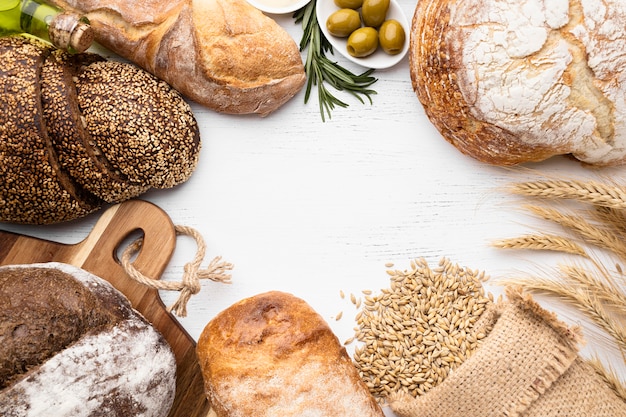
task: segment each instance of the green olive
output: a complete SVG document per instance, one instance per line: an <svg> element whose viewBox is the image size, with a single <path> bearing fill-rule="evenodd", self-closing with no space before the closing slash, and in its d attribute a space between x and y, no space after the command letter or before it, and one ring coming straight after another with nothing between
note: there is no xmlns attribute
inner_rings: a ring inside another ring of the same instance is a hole
<svg viewBox="0 0 626 417"><path fill-rule="evenodd" d="M354 31L349 37L347 41L347 50L349 54L355 57L365 57L375 52L378 46L378 32L373 27L363 27Z"/></svg>
<svg viewBox="0 0 626 417"><path fill-rule="evenodd" d="M363 4L361 10L361 15L365 26L377 28L383 23L386 18L390 3L390 0L363 0Z"/></svg>
<svg viewBox="0 0 626 417"><path fill-rule="evenodd" d="M398 21L391 19L384 22L379 29L379 43L382 49L389 55L395 55L399 53L403 50L406 38L404 29Z"/></svg>
<svg viewBox="0 0 626 417"><path fill-rule="evenodd" d="M361 26L360 14L356 10L345 8L336 11L328 17L326 24L329 33L334 36L341 37L348 37L353 32Z"/></svg>
<svg viewBox="0 0 626 417"><path fill-rule="evenodd" d="M334 0L335 5L340 8L358 9L362 6L363 2L363 0Z"/></svg>

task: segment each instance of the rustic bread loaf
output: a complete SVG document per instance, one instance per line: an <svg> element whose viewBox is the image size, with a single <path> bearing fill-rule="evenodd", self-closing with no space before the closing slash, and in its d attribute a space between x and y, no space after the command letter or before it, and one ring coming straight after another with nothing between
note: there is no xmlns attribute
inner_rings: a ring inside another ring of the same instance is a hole
<svg viewBox="0 0 626 417"><path fill-rule="evenodd" d="M200 147L199 129L190 107L174 89L134 65L104 60L95 54L68 55L29 38L16 36L0 38L0 110L5 118L0 128L0 221L41 224L55 223L80 217L99 209L104 203L116 203L137 196L151 188L169 188L187 180L198 163Z"/></svg>
<svg viewBox="0 0 626 417"><path fill-rule="evenodd" d="M132 307L127 299L107 282L81 269L66 264L47 263L16 266L0 267L0 414L7 417L53 416L57 417L100 416L167 416L174 400L176 373L175 357L165 339Z"/></svg>
<svg viewBox="0 0 626 417"><path fill-rule="evenodd" d="M309 417L340 416L380 417L384 415L364 384L349 356L327 324L306 302L290 294L273 291L242 300L223 311L207 324L198 341L197 351L203 375L207 397L218 417L253 416Z"/></svg>
<svg viewBox="0 0 626 417"><path fill-rule="evenodd" d="M183 0L150 0L139 2L131 2L120 0L52 0L63 9L76 11L88 17L95 32L97 42L138 65L167 82L190 99L219 112L238 114L256 113L266 115L277 109L294 96L304 85L305 73L298 45L281 26L243 0L207 0L203 1Z"/></svg>
<svg viewBox="0 0 626 417"><path fill-rule="evenodd" d="M622 0L556 1L533 0L521 2L512 0L433 0L418 2L413 19L409 60L413 86L429 118L445 138L462 152L486 163L497 165L510 165L544 160L556 155L572 155L579 160L595 166L622 165L626 160L626 55L626 33L623 29L626 18L626 4Z"/></svg>

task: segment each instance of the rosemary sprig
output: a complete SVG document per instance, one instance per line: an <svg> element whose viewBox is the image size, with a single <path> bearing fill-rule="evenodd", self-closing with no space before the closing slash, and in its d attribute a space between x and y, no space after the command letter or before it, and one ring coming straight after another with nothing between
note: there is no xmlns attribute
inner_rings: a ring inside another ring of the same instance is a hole
<svg viewBox="0 0 626 417"><path fill-rule="evenodd" d="M325 113L331 119L331 112L336 106L343 107L348 107L347 103L337 98L325 85L325 82L338 91L346 91L358 99L361 103L365 103L362 96L366 97L372 105L372 97L377 91L367 88L378 80L371 76L375 69L370 69L358 75L343 67L328 58L325 54L333 52L333 48L320 29L316 14L316 0L311 0L307 5L294 14L295 22L303 25L303 35L299 46L301 51L307 50L305 65L305 71L307 75L307 83L305 93L304 102L307 103L314 85L317 85L320 110L322 121L325 121Z"/></svg>

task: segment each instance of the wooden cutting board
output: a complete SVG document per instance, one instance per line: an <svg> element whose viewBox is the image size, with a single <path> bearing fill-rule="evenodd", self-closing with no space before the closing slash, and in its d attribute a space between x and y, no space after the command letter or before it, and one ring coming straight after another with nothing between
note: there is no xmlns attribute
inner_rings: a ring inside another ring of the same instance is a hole
<svg viewBox="0 0 626 417"><path fill-rule="evenodd" d="M143 247L132 264L146 276L156 279L160 278L172 256L176 242L176 232L169 216L154 204L139 200L131 200L112 207L104 212L85 239L77 244L64 244L4 231L0 231L0 265L23 264L55 261L70 264L84 269L108 281L125 295L131 302L134 308L139 311L161 332L172 348L177 360L177 385L175 398L170 417L205 417L210 414L210 406L204 394L202 378L195 350L195 342L174 317L168 313L157 291L140 284L128 277L118 260L121 244L128 243L129 237L144 235Z"/></svg>

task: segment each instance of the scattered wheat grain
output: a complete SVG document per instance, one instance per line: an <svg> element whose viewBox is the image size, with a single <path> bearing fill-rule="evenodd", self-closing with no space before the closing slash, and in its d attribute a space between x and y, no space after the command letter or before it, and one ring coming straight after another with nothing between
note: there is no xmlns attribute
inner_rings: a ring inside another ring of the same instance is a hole
<svg viewBox="0 0 626 417"><path fill-rule="evenodd" d="M481 282L484 278L484 273L462 268L443 257L436 268L431 269L423 258L411 261L411 269L404 271L386 271L390 276L390 287L373 296L367 295L357 318L357 326L354 339L363 342L355 348L354 360L362 378L375 398L382 404L390 393L402 391L414 396L425 393L442 382L453 370L475 351L484 337L484 333L474 334L472 328L491 300L485 295Z"/></svg>

